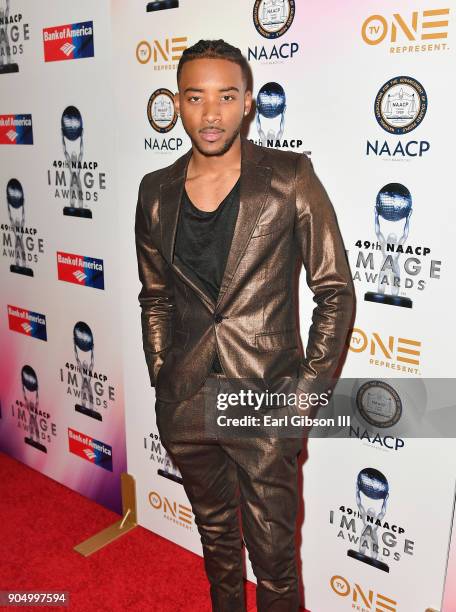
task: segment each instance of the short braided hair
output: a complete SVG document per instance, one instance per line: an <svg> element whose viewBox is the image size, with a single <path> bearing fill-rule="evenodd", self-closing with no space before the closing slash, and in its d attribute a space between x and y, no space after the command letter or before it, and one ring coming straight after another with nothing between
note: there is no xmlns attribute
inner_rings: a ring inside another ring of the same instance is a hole
<svg viewBox="0 0 456 612"><path fill-rule="evenodd" d="M192 60L209 58L214 59L224 59L237 64L240 66L245 83L248 88L251 80L251 72L248 62L239 48L233 46L222 39L212 40L205 40L201 39L193 45L184 50L177 67L177 82L179 82L180 75L183 65Z"/></svg>

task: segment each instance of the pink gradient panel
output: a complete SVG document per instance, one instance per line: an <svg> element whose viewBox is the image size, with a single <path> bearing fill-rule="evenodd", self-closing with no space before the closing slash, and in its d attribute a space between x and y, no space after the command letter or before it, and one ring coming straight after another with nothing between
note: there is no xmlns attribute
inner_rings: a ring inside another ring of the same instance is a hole
<svg viewBox="0 0 456 612"><path fill-rule="evenodd" d="M3 328L0 332L2 350L0 354L0 396L1 404L0 435L0 450L72 489L121 514L120 481L120 474L126 470L126 457L124 423L124 418L121 400L116 405L116 409L111 409L109 416L104 416L102 433L95 429L91 419L76 413L70 397L63 401L57 392L57 375L52 385L52 378L45 381L49 374L43 367L38 376L39 384L39 409L50 415L49 421L56 425L56 434L50 442L44 442L48 452L43 452L23 442L27 432L18 427L18 420L13 411L15 402L23 399L20 375L25 362L35 364L39 361L30 350L34 347L28 343L42 342L33 338L25 337ZM113 471L110 472L68 452L67 426L74 426L78 429L112 447L113 461ZM121 373L117 372L115 377L117 398L123 398L123 391Z"/></svg>

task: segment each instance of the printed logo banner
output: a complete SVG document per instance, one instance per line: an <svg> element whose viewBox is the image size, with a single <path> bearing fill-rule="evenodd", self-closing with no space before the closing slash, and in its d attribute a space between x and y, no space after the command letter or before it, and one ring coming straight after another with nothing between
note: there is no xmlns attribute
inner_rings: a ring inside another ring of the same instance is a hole
<svg viewBox="0 0 456 612"><path fill-rule="evenodd" d="M94 30L92 21L86 21L77 23L51 27L43 29L44 58L45 62L60 61L94 57Z"/></svg>
<svg viewBox="0 0 456 612"><path fill-rule="evenodd" d="M10 115L0 115L0 144L19 145L33 145L33 137L32 114L12 114Z"/></svg>

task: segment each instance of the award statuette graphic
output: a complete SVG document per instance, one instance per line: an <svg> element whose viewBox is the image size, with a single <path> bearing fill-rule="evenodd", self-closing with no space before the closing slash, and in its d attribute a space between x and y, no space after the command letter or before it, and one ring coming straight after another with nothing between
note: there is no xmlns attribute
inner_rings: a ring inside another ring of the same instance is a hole
<svg viewBox="0 0 456 612"><path fill-rule="evenodd" d="M161 476L180 484L184 483L183 482L179 469L175 465L170 457L168 453L166 453L164 464L164 467L157 469L157 473Z"/></svg>
<svg viewBox="0 0 456 612"><path fill-rule="evenodd" d="M24 246L24 229L25 221L24 198L24 194L22 186L18 180L13 178L8 181L6 191L8 211L11 227L14 233L15 243L15 264L10 265L10 271L14 273L21 274L33 278L34 274L32 269L23 265L26 260L26 252Z"/></svg>
<svg viewBox="0 0 456 612"><path fill-rule="evenodd" d="M358 473L356 488L356 500L363 523L363 527L362 532L359 538L359 550L357 551L351 549L347 551L347 555L352 558L365 563L383 571L389 572L389 566L377 558L379 549L377 532L379 524L385 515L386 511L387 500L389 496L389 485L385 476L379 471L374 468L365 468ZM361 493L367 498L370 507L366 510L362 504ZM379 501L383 502L380 509L374 507Z"/></svg>
<svg viewBox="0 0 456 612"><path fill-rule="evenodd" d="M11 62L11 49L8 32L8 27L10 4L9 0L2 0L0 4L0 74L11 73L15 73L19 71L18 63Z"/></svg>
<svg viewBox="0 0 456 612"><path fill-rule="evenodd" d="M410 218L412 211L412 198L410 192L404 185L397 183L391 183L384 186L377 195L375 207L375 231L380 246L383 259L378 276L378 292L367 291L363 299L367 301L411 308L413 304L411 299L403 296L399 296L400 280L399 258L403 250L403 246L408 237ZM380 218L389 223L397 224L405 219L401 236L398 240L396 232L389 232L386 239L380 228ZM391 292L387 293L386 288Z"/></svg>
<svg viewBox="0 0 456 612"><path fill-rule="evenodd" d="M69 106L63 111L61 119L62 143L65 157L70 173L70 183L69 187L70 193L70 205L63 208L63 215L87 218L92 218L92 213L90 209L84 207L82 198L83 191L81 183L80 174L82 165L83 149L83 124L82 117L79 110L73 106ZM69 154L65 138L74 144L80 138L79 153L73 150Z"/></svg>
<svg viewBox="0 0 456 612"><path fill-rule="evenodd" d="M75 324L73 331L73 337L75 357L78 368L81 375L81 383L80 396L82 404L75 404L75 410L80 413L100 421L102 421L102 416L94 407L94 397L90 379L92 375L94 362L94 341L92 332L90 328L85 322L80 321ZM84 356L90 352L90 363L84 359ZM82 363L78 351L79 350L82 355Z"/></svg>
<svg viewBox="0 0 456 612"><path fill-rule="evenodd" d="M267 146L270 141L273 147L277 140L281 139L284 129L284 118L286 107L286 99L285 92L282 86L275 82L270 82L263 85L258 93L256 101L256 125L259 137L263 146ZM268 130L266 135L264 129Z"/></svg>
<svg viewBox="0 0 456 612"><path fill-rule="evenodd" d="M156 1L149 2L146 7L146 12L154 12L156 11L170 9L179 7L179 0L154 0Z"/></svg>
<svg viewBox="0 0 456 612"><path fill-rule="evenodd" d="M47 454L47 449L40 441L40 433L37 420L39 399L38 392L38 383L36 374L32 367L28 365L24 365L21 371L21 378L24 401L29 417L29 436L24 438L25 443Z"/></svg>

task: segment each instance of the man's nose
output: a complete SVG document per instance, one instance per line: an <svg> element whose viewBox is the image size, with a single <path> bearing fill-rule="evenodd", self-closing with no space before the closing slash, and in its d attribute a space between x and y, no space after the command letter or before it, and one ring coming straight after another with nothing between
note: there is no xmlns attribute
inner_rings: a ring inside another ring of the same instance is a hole
<svg viewBox="0 0 456 612"><path fill-rule="evenodd" d="M219 103L214 101L208 101L205 106L204 111L204 120L208 123L212 124L221 120L220 106Z"/></svg>

